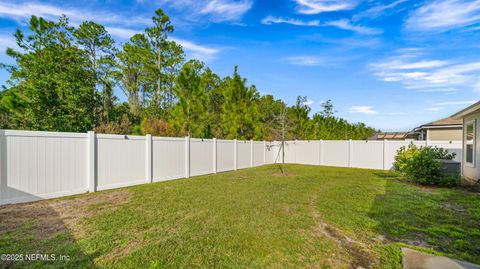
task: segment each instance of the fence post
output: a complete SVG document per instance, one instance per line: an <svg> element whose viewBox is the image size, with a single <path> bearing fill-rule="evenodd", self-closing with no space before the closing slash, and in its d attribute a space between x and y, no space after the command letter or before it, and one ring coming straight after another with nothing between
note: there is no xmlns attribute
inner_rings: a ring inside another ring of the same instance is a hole
<svg viewBox="0 0 480 269"><path fill-rule="evenodd" d="M152 183L153 181L152 171L153 165L152 146L152 136L149 134L147 134L146 137L146 179L147 183Z"/></svg>
<svg viewBox="0 0 480 269"><path fill-rule="evenodd" d="M348 167L351 167L352 165L352 160L353 156L352 152L353 154L352 147L352 141L353 140L349 139L348 154Z"/></svg>
<svg viewBox="0 0 480 269"><path fill-rule="evenodd" d="M387 167L386 161L387 157L387 139L384 139L383 142L383 170L388 170Z"/></svg>
<svg viewBox="0 0 480 269"><path fill-rule="evenodd" d="M321 138L319 148L319 164L320 166L323 165L323 153L324 143L322 142L324 142Z"/></svg>
<svg viewBox="0 0 480 269"><path fill-rule="evenodd" d="M88 137L88 168L88 191L91 192L95 192L96 190L96 154L95 149L96 151L96 139L95 132L93 131L89 131L87 135Z"/></svg>
<svg viewBox="0 0 480 269"><path fill-rule="evenodd" d="M298 141L296 138L294 142L294 148L293 146L294 152L294 162L295 164L299 163L297 161L297 149Z"/></svg>
<svg viewBox="0 0 480 269"><path fill-rule="evenodd" d="M254 145L253 140L250 140L250 167L253 167L254 159L253 161L254 154L253 149L254 151Z"/></svg>
<svg viewBox="0 0 480 269"><path fill-rule="evenodd" d="M213 138L213 171L215 175L217 172L217 139L215 138Z"/></svg>
<svg viewBox="0 0 480 269"><path fill-rule="evenodd" d="M237 144L237 139L234 139L234 170L237 170L237 146L238 142Z"/></svg>
<svg viewBox="0 0 480 269"><path fill-rule="evenodd" d="M263 164L266 164L266 142L267 141L263 140Z"/></svg>
<svg viewBox="0 0 480 269"><path fill-rule="evenodd" d="M3 186L7 186L7 174L6 159L7 153L5 130L0 130L0 205L4 203L2 203L3 196L2 192Z"/></svg>
<svg viewBox="0 0 480 269"><path fill-rule="evenodd" d="M187 136L185 138L185 177L188 178L190 177L190 138L191 137Z"/></svg>

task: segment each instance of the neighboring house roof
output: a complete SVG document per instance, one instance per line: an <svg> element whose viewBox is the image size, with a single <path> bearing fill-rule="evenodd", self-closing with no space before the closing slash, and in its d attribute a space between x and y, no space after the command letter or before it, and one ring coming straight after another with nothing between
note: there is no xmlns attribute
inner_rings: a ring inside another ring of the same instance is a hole
<svg viewBox="0 0 480 269"><path fill-rule="evenodd" d="M478 110L480 110L480 101L479 101L456 113L451 116L451 117L456 119L460 119L464 117L469 114L470 114Z"/></svg>
<svg viewBox="0 0 480 269"><path fill-rule="evenodd" d="M406 139L411 138L408 136L412 134L409 132L386 132L384 133L379 133L374 136L373 139L381 140L388 139Z"/></svg>
<svg viewBox="0 0 480 269"><path fill-rule="evenodd" d="M418 127L414 128L414 131L418 131L422 129L444 128L462 128L462 124L463 124L462 120L458 118L447 117L442 119L425 124Z"/></svg>

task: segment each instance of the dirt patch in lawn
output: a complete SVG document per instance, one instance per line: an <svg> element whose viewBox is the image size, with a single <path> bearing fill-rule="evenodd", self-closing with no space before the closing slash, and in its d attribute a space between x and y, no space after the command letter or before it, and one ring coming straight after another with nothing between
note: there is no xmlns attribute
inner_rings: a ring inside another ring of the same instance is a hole
<svg viewBox="0 0 480 269"><path fill-rule="evenodd" d="M106 210L113 210L114 206L126 203L130 200L132 194L128 190L125 189L116 191L92 194L70 199L48 200L36 202L11 205L0 206L0 235L9 232L14 231L29 223L32 223L31 232L35 239L47 239L58 233L70 231L75 238L81 236L82 230L80 226L84 217L100 214ZM94 210L90 210L91 206L96 206Z"/></svg>
<svg viewBox="0 0 480 269"><path fill-rule="evenodd" d="M356 241L349 237L341 233L341 231L334 227L326 223L322 220L321 215L316 208L316 197L311 201L310 205L313 218L315 219L316 225L313 229L313 233L317 236L322 235L333 240L348 252L350 260L349 261L344 257L340 257L345 263L349 263L349 268L355 269L360 268L375 268L378 264L378 256L374 252L370 250L360 242Z"/></svg>

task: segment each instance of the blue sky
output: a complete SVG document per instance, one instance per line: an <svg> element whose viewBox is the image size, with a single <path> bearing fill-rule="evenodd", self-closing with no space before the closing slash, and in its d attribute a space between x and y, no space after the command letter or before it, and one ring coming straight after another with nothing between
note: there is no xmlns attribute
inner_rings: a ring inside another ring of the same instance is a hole
<svg viewBox="0 0 480 269"><path fill-rule="evenodd" d="M415 126L447 116L478 100L480 95L480 0L276 0L156 0L110 1L0 1L0 62L10 62L4 53L6 47L15 47L12 35L16 28L24 29L31 14L53 19L65 13L75 26L84 20L92 20L105 25L119 45L132 35L150 25L155 8L163 8L173 21L176 30L171 37L183 46L188 56L200 59L221 76L231 75L234 65L238 65L240 73L263 94L270 93L290 104L294 103L297 95L308 96L313 112L319 111L321 102L331 98L339 115L353 122L361 121L380 129L389 131L408 130ZM4 71L0 71L0 84L4 84L9 75Z"/></svg>

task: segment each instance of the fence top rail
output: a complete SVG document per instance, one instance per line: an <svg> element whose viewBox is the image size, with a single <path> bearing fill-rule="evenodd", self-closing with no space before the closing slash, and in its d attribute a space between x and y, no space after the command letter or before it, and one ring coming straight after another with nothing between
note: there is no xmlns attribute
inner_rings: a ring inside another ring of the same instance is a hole
<svg viewBox="0 0 480 269"><path fill-rule="evenodd" d="M60 138L88 138L88 133L61 132L40 131L18 130L5 130L1 129L0 131L0 135L7 136L28 137L39 137Z"/></svg>
<svg viewBox="0 0 480 269"><path fill-rule="evenodd" d="M185 139L184 137L164 137L152 136L152 140L155 141L183 141L184 143Z"/></svg>
<svg viewBox="0 0 480 269"><path fill-rule="evenodd" d="M190 138L190 141L197 142L213 142L213 139L199 138Z"/></svg>
<svg viewBox="0 0 480 269"><path fill-rule="evenodd" d="M145 136L131 135L125 135L107 134L96 134L98 140L99 139L106 139L125 140L145 140L146 138Z"/></svg>

